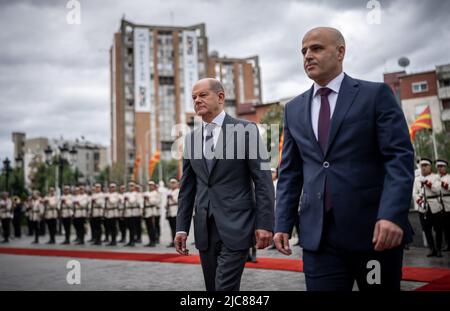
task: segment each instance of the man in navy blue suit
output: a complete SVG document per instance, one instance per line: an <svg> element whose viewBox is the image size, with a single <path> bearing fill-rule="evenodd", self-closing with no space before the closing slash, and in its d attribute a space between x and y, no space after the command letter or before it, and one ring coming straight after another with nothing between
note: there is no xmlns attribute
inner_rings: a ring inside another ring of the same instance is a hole
<svg viewBox="0 0 450 311"><path fill-rule="evenodd" d="M304 36L301 49L306 73L315 83L311 88L288 103L285 108L284 143L277 187L276 230L274 240L278 250L286 255L290 255L289 233L294 225L295 215L299 212L300 244L302 249L307 290L352 290L355 280L360 290L400 290L400 285L404 243L412 241L412 230L408 220L408 216L414 177L413 151L405 118L390 89L386 84L353 79L343 72L343 62L346 49L343 35L335 28L320 27L311 30Z"/></svg>

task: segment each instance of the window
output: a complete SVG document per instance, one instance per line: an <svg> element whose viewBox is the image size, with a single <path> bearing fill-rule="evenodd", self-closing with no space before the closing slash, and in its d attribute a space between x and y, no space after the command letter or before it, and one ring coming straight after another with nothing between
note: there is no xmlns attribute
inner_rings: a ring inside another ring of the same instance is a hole
<svg viewBox="0 0 450 311"><path fill-rule="evenodd" d="M450 121L443 121L443 126L445 130L445 131L450 133Z"/></svg>
<svg viewBox="0 0 450 311"><path fill-rule="evenodd" d="M427 92L428 90L428 85L427 81L419 81L421 82L416 82L412 83L412 92L415 93Z"/></svg>
<svg viewBox="0 0 450 311"><path fill-rule="evenodd" d="M446 99L442 101L442 106L443 110L448 109L450 109L450 99Z"/></svg>
<svg viewBox="0 0 450 311"><path fill-rule="evenodd" d="M171 141L161 141L161 150L164 151L171 151L171 149L173 142Z"/></svg>
<svg viewBox="0 0 450 311"><path fill-rule="evenodd" d="M440 80L439 83L440 87L449 87L450 85L450 79L443 79L445 80Z"/></svg>

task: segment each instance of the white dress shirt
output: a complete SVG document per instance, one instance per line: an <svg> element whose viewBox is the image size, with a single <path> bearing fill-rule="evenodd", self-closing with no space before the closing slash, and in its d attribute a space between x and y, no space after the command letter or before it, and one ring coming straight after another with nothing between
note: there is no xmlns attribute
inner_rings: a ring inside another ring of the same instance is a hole
<svg viewBox="0 0 450 311"><path fill-rule="evenodd" d="M311 111L311 117L313 130L316 138L318 141L318 125L319 115L321 103L321 96L316 92L323 87L314 82L313 96L311 106L312 104ZM328 83L325 87L326 87L332 90L328 97L329 102L330 106L330 120L332 117L335 109L338 96L341 85L344 78L344 72L342 72Z"/></svg>

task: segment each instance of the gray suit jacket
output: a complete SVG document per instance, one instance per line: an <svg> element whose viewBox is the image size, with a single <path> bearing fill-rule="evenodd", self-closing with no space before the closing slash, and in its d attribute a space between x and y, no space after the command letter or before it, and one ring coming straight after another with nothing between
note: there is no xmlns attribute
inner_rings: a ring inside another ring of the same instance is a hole
<svg viewBox="0 0 450 311"><path fill-rule="evenodd" d="M213 168L209 174L203 154L203 143L202 128L197 129L187 135L184 152L183 170L178 201L177 231L189 232L193 212L195 209L194 224L194 231L196 248L204 252L208 247L208 208L214 217L219 234L226 247L232 250L242 250L250 248L255 242L254 229L264 229L273 232L274 220L274 190L265 145L261 143L261 139L256 125L250 122L233 118L226 114L216 147Z"/></svg>

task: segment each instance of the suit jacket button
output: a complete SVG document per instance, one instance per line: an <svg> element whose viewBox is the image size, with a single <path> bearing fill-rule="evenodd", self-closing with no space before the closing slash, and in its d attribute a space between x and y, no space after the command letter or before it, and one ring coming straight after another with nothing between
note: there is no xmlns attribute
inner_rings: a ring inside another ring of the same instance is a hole
<svg viewBox="0 0 450 311"><path fill-rule="evenodd" d="M323 166L324 168L328 168L330 166L329 162L325 161L324 163L323 161Z"/></svg>
<svg viewBox="0 0 450 311"><path fill-rule="evenodd" d="M318 199L320 200L321 199L321 195L320 191L317 195Z"/></svg>

